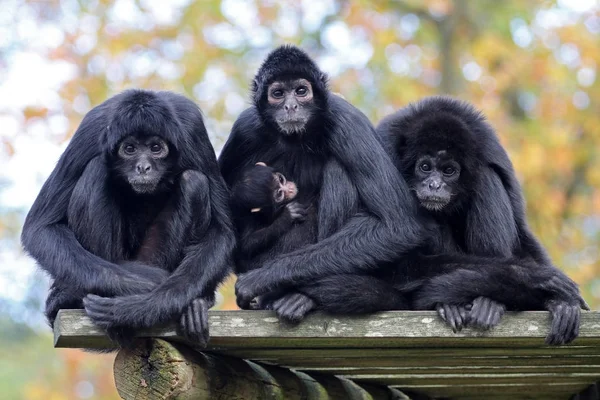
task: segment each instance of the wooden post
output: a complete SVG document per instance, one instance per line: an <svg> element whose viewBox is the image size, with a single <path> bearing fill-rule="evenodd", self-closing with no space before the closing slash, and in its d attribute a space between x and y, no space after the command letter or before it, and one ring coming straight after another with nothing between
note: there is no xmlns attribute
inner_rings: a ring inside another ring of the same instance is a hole
<svg viewBox="0 0 600 400"><path fill-rule="evenodd" d="M308 374L280 367L259 364L246 360L197 352L179 344L170 343L160 339L139 339L132 350L121 350L115 359L114 372L116 385L119 395L126 400L134 399L138 400L155 399L168 400L172 399L249 400L262 399L285 400L390 400L409 399L399 391L382 386L372 385L361 386L347 379L330 375Z"/></svg>

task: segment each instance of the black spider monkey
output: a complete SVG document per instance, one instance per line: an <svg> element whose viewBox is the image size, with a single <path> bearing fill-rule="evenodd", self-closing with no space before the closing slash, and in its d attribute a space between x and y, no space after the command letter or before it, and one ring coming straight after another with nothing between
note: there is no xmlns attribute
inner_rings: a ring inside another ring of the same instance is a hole
<svg viewBox="0 0 600 400"><path fill-rule="evenodd" d="M261 267L263 262L279 254L283 254L298 247L293 245L289 250L289 242L305 241L311 234L303 231L307 229L315 228L316 219L312 217L312 223L304 224L309 212L301 205L293 201L298 192L295 183L287 180L284 175L263 163L259 162L253 167L243 173L241 180L234 185L231 198L234 220L240 231L239 248L239 259L236 272L241 274ZM290 236L290 232L296 235Z"/></svg>
<svg viewBox="0 0 600 400"><path fill-rule="evenodd" d="M400 257L393 268L384 269L370 276L332 277L326 278L299 290L315 299L318 306L331 312L360 313L394 309L406 309L408 302L413 309L437 309L441 316L457 331L466 324L487 330L499 322L504 310L550 310L552 317L552 326L546 340L548 344L565 344L576 338L579 330L580 308L589 309L579 292L578 286L561 271L552 264L546 252L527 226L522 192L511 163L494 130L485 120L483 115L469 104L447 97L431 97L410 105L383 120L377 129L386 143L396 165L406 179L418 205L421 223L429 232L429 240L413 252ZM336 287L336 282L345 282L342 288Z"/></svg>
<svg viewBox="0 0 600 400"><path fill-rule="evenodd" d="M261 160L298 185L299 191L295 201L307 209L314 208L317 229L306 238L306 243L287 253L265 259L262 268L239 275L236 287L238 305L244 309L257 297L282 290L286 295L273 305L280 317L295 320L300 318L315 305L308 296L299 294L295 288L326 275L367 273L416 246L423 238L423 232L416 218L416 209L406 185L383 148L369 120L351 104L329 92L326 76L306 53L294 46L282 46L270 53L260 68L253 82L253 106L244 111L235 122L230 136L219 158L221 171L228 186L232 187L242 179L243 171Z"/></svg>
<svg viewBox="0 0 600 400"><path fill-rule="evenodd" d="M239 231L239 247L235 273L241 274L261 267L266 262L279 255L284 254L309 244L316 236L316 211L313 207L308 209L294 200L298 193L298 189L294 182L288 181L284 175L264 163L260 162L243 173L242 179L233 186L231 200L234 219ZM285 294L280 291L257 297L248 307L252 309L273 309L280 305L279 299ZM313 308L315 304L303 298L304 308ZM295 315L290 314L287 319L292 322Z"/></svg>
<svg viewBox="0 0 600 400"><path fill-rule="evenodd" d="M208 338L207 309L213 304L215 288L229 272L235 243L235 235L227 202L227 190L220 174L213 149L209 141L200 111L194 103L182 96L172 93L141 90L128 90L107 100L86 115L54 170L42 188L25 221L22 237L24 248L54 280L46 304L46 314L51 324L60 308L85 308L88 315L122 344L127 344L133 331L179 318L183 334L205 345Z"/></svg>

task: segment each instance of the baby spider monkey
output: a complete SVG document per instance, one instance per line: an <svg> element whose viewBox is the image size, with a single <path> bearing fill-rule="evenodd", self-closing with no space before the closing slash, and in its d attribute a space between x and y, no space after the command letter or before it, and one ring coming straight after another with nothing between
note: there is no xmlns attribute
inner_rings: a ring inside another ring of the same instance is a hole
<svg viewBox="0 0 600 400"><path fill-rule="evenodd" d="M239 236L236 269L238 275L254 269L261 268L266 261L313 243L316 236L316 213L313 207L307 207L294 200L298 194L298 189L295 183L287 180L285 176L262 162L258 162L242 174L242 179L232 187L232 207ZM281 297L281 293L274 292L258 298L250 304L250 308L259 309L271 309L273 301Z"/></svg>
<svg viewBox="0 0 600 400"><path fill-rule="evenodd" d="M295 183L287 180L285 176L262 162L258 163L243 173L242 179L232 188L232 202L237 227L240 235L238 265L236 269L237 273L244 273L260 267L265 260L298 248L301 243L306 244L310 238L307 234L311 224L309 220L310 210L294 200L299 192ZM314 230L314 211L311 225Z"/></svg>

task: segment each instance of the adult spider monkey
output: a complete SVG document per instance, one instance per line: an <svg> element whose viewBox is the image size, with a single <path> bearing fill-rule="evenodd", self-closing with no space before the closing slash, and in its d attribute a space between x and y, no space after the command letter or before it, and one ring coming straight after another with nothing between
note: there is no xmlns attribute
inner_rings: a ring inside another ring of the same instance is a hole
<svg viewBox="0 0 600 400"><path fill-rule="evenodd" d="M329 92L326 76L305 52L294 46L281 46L269 54L256 74L252 90L254 104L240 115L219 158L221 171L228 186L233 188L242 178L243 171L261 161L283 174L298 185L299 190L295 201L307 209L315 209L316 229L307 242L286 253L266 258L261 268L239 275L236 287L238 305L244 309L258 296L281 291L286 294L275 308L280 316L296 318L300 309L309 310L314 302L307 296L298 294L295 288L326 275L367 273L413 248L422 241L423 235L408 188L383 148L369 120L351 104Z"/></svg>
<svg viewBox="0 0 600 400"><path fill-rule="evenodd" d="M173 93L142 90L128 90L109 99L89 112L84 118L54 170L42 188L27 217L23 228L22 241L26 250L54 280L46 304L46 314L51 324L60 308L85 308L88 315L122 344L127 344L134 330L178 319L184 335L204 345L208 339L207 309L213 305L215 288L228 273L235 244L235 236L227 204L227 193L198 106L184 97Z"/></svg>
<svg viewBox="0 0 600 400"><path fill-rule="evenodd" d="M448 97L432 97L410 105L383 120L377 129L386 143L396 165L405 177L418 205L421 224L429 233L427 242L396 260L394 268L384 268L369 276L328 277L299 289L315 300L320 308L337 313L363 313L383 310L406 309L408 302L413 309L437 309L441 316L456 330L467 324L488 330L499 322L504 310L549 310L552 317L551 329L545 341L550 344L565 344L576 338L579 330L580 308L589 309L579 292L578 286L561 271L552 264L546 252L527 225L522 192L511 162L493 130L481 113L468 104Z"/></svg>

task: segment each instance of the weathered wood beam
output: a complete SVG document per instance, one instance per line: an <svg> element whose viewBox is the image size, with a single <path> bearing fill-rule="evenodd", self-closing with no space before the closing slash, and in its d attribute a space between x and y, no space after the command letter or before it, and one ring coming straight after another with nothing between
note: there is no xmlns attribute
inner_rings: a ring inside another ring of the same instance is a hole
<svg viewBox="0 0 600 400"><path fill-rule="evenodd" d="M160 339L139 339L132 350L121 350L115 359L114 372L117 391L123 399L149 400L153 399L242 400L264 399L281 400L392 400L409 399L399 391L382 386L370 385L359 385L347 379L333 376L315 374L311 375L275 366L263 365L240 359L196 352L182 345L170 343Z"/></svg>
<svg viewBox="0 0 600 400"><path fill-rule="evenodd" d="M211 341L207 349L192 349L195 343L186 343L171 326L140 332L136 349L118 353L115 365L115 377L121 397L128 399L189 399L193 398L234 399L260 398L345 399L373 399L403 398L388 387L399 388L433 397L449 397L459 400L515 398L542 399L567 399L600 379L600 312L582 312L580 338L568 346L550 347L543 343L550 324L547 312L508 313L498 327L488 332L465 330L456 334L441 322L434 312L386 312L363 317L336 317L314 314L295 327L281 323L270 311L216 311L209 314ZM113 345L103 331L94 326L82 310L61 310L55 323L55 346L60 347L109 348Z"/></svg>
<svg viewBox="0 0 600 400"><path fill-rule="evenodd" d="M384 312L362 317L337 317L321 314L314 314L298 325L291 326L278 321L273 312L267 311L210 311L209 318L211 339L209 348L213 349L238 347L247 352L254 348L268 348L272 349L302 347L315 349L330 348L362 349L375 348L397 348L412 347L429 348L444 347L459 348L490 347L509 348L542 347L549 328L549 312L537 312L507 313L501 324L491 331L484 332L468 329L455 334L439 319L435 312L423 311L406 311ZM82 310L61 310L57 317L54 330L56 347L91 348L110 348L114 346L103 331L95 326ZM600 346L600 312L583 311L581 319L580 336L572 344L577 346ZM173 326L140 332L138 337L153 337L185 342L177 334Z"/></svg>

